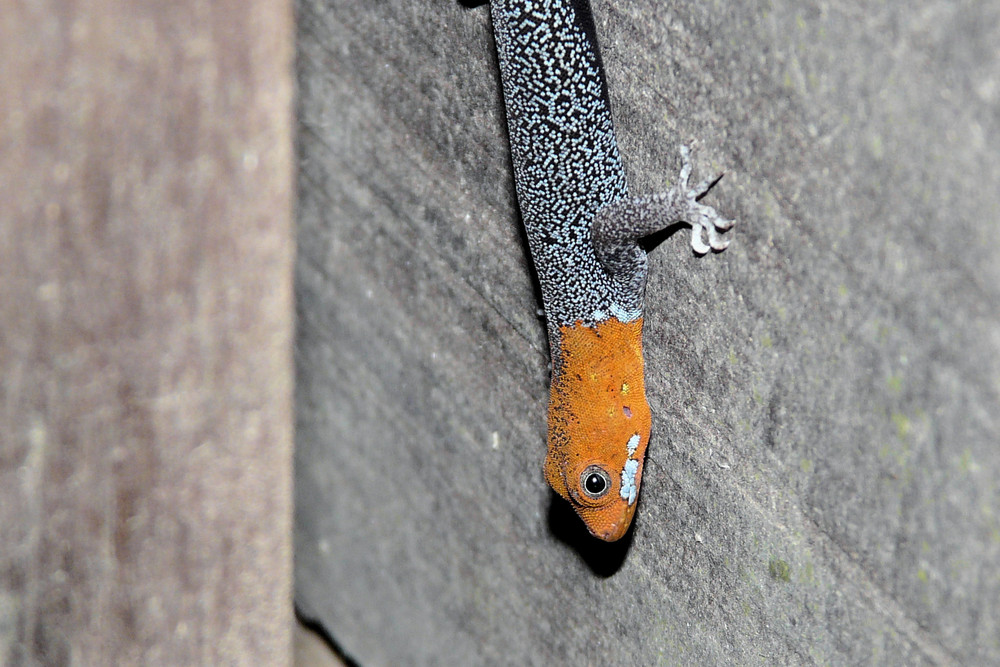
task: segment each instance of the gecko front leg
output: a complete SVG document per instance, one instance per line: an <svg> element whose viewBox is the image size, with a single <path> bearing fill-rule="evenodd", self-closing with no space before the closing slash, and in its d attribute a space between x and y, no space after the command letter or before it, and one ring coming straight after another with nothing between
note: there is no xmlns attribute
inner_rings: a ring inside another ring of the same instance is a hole
<svg viewBox="0 0 1000 667"><path fill-rule="evenodd" d="M629 281L638 280L644 284L645 272L645 254L637 244L640 239L678 222L686 223L692 227L691 245L696 254L703 255L712 250L722 252L730 243L718 233L730 229L736 221L722 217L714 208L698 202L722 177L703 181L691 188L688 184L692 168L688 146L681 146L681 152L683 163L677 183L668 192L622 199L600 209L594 218L592 234L595 252L605 269L612 275ZM703 240L703 233L707 235L708 243Z"/></svg>

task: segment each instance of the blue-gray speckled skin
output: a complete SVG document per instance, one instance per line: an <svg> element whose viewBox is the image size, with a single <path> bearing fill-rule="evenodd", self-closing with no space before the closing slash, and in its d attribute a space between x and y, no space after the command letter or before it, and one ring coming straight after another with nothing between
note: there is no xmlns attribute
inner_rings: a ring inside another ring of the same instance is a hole
<svg viewBox="0 0 1000 667"><path fill-rule="evenodd" d="M589 8L585 0L494 0L490 3L499 58L518 199L544 301L550 340L556 343L559 326L604 319L613 314L625 322L641 316L642 289L645 283L645 252L641 259L641 280L620 280L604 269L595 252L592 237L593 219L601 208L628 197L628 187L615 136Z"/></svg>
<svg viewBox="0 0 1000 667"><path fill-rule="evenodd" d="M500 66L517 194L534 264L541 286L554 365L560 364L559 328L580 323L590 326L613 317L624 323L641 319L647 272L647 257L637 241L678 221L692 225L692 246L697 254L723 250L729 242L717 234L734 224L699 201L718 179L688 187L691 166L688 148L682 147L683 166L677 184L667 192L630 198L616 139L588 0L494 0L490 2Z"/></svg>

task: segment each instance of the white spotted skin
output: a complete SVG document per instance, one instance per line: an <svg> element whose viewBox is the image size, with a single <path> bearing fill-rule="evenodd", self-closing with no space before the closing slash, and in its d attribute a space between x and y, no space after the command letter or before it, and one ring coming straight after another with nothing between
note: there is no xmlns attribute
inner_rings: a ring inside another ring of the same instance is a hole
<svg viewBox="0 0 1000 667"><path fill-rule="evenodd" d="M621 473L621 480L620 497L627 501L628 505L633 505L637 499L638 489L638 485L636 479L639 467L639 461L633 458L641 439L640 434L633 434L626 443L626 448L628 457Z"/></svg>
<svg viewBox="0 0 1000 667"><path fill-rule="evenodd" d="M598 209L629 196L626 180L616 141L587 0L490 0L499 59L518 199L542 293L552 349L557 352L558 328L579 322L592 323L611 313L625 323L641 317L642 289L615 279L603 268L593 248L592 225Z"/></svg>
<svg viewBox="0 0 1000 667"><path fill-rule="evenodd" d="M635 459L630 458L626 462L621 474L621 484L620 495L630 506L634 504L637 498L638 490L638 486L636 482L636 478L639 466L639 462Z"/></svg>

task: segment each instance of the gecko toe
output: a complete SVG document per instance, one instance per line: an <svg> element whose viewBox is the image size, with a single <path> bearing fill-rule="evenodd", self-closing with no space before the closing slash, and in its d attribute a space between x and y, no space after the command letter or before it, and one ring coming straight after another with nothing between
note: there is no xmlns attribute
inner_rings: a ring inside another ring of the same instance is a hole
<svg viewBox="0 0 1000 667"><path fill-rule="evenodd" d="M690 150L686 145L682 145L681 148L682 162L682 166L678 180L677 188L681 191L687 191L690 175L692 171L692 166L690 158Z"/></svg>
<svg viewBox="0 0 1000 667"><path fill-rule="evenodd" d="M715 229L716 225L710 223L706 228L708 232L709 244L713 250L719 252L726 249L729 244L729 240L721 238Z"/></svg>
<svg viewBox="0 0 1000 667"><path fill-rule="evenodd" d="M692 231L691 244L693 249L696 254L703 255L711 251L711 247L705 244L701 237L702 226L696 224L692 226Z"/></svg>

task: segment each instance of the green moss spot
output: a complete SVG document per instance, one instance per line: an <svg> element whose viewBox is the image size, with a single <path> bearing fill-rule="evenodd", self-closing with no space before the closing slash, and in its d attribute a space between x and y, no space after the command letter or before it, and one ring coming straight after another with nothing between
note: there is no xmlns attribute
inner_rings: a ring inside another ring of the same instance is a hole
<svg viewBox="0 0 1000 667"><path fill-rule="evenodd" d="M919 568L917 573L917 577L921 582L926 583L929 577L927 571L923 568Z"/></svg>
<svg viewBox="0 0 1000 667"><path fill-rule="evenodd" d="M884 148L881 136L877 135L872 137L870 147L872 155L876 159L882 159L884 152Z"/></svg>
<svg viewBox="0 0 1000 667"><path fill-rule="evenodd" d="M971 468L972 462L972 457L970 448L965 448L961 456L959 463L959 467L962 473L969 473Z"/></svg>
<svg viewBox="0 0 1000 667"><path fill-rule="evenodd" d="M728 359L730 364L736 366L738 359L733 348L730 346L729 351Z"/></svg>
<svg viewBox="0 0 1000 667"><path fill-rule="evenodd" d="M843 297L843 296L847 296L848 292L848 289L846 285L842 284L841 283L838 287L838 294Z"/></svg>
<svg viewBox="0 0 1000 667"><path fill-rule="evenodd" d="M807 474L813 471L813 463L809 458L805 458L800 461L800 468L802 472Z"/></svg>
<svg viewBox="0 0 1000 667"><path fill-rule="evenodd" d="M909 419L901 413L895 412L890 416L897 429L897 435L900 440L905 439L910 432L911 424Z"/></svg>
<svg viewBox="0 0 1000 667"><path fill-rule="evenodd" d="M895 393L899 393L902 388L902 377L898 375L891 375L887 380L887 385L890 391Z"/></svg>
<svg viewBox="0 0 1000 667"><path fill-rule="evenodd" d="M769 574L773 579L785 582L789 582L791 579L791 568L787 562L781 559L775 558L771 558L768 565L768 570Z"/></svg>
<svg viewBox="0 0 1000 667"><path fill-rule="evenodd" d="M761 339L761 345L765 348L770 348L774 345L771 338L769 335L764 335Z"/></svg>
<svg viewBox="0 0 1000 667"><path fill-rule="evenodd" d="M880 448L878 454L880 460L886 460L891 454L892 450L889 444L885 442Z"/></svg>

